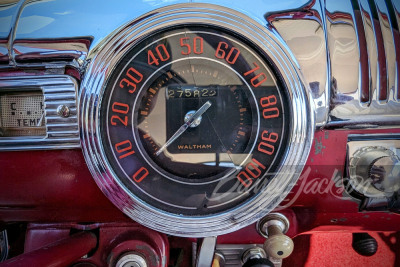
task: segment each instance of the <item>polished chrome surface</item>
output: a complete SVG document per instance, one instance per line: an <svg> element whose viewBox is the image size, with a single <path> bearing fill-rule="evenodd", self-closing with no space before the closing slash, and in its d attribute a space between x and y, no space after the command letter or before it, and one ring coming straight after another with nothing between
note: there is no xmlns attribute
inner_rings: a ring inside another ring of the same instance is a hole
<svg viewBox="0 0 400 267"><path fill-rule="evenodd" d="M395 90L393 91L398 93L396 94L395 92L394 96L398 100L400 100L400 46L400 1L391 0L386 2L388 5L388 9L394 13L394 17L391 17L392 34L394 41L395 50L396 64L395 86Z"/></svg>
<svg viewBox="0 0 400 267"><path fill-rule="evenodd" d="M265 252L261 247L255 246L247 250L242 254L242 262L245 263L249 260L255 258L261 259L262 258L266 258L267 256Z"/></svg>
<svg viewBox="0 0 400 267"><path fill-rule="evenodd" d="M9 41L13 39L14 28L14 24L15 26L18 16L18 11L20 8L22 1L14 0L4 0L6 1L1 1L0 6L0 65L5 64L11 64L10 58L12 42Z"/></svg>
<svg viewBox="0 0 400 267"><path fill-rule="evenodd" d="M347 161L349 181L352 188L368 197L391 197L393 194L393 190L389 190L388 183L396 187L400 184L400 182L398 174L400 166L400 135L396 134L388 135L378 135L353 135L349 136L349 141L347 147ZM377 163L383 164L384 172L381 169L379 174L384 176L378 181L372 181L371 175L374 175L374 167ZM384 158L389 159L389 161L379 162L379 160ZM383 190L385 186L388 187L384 190ZM384 178L388 178L385 182Z"/></svg>
<svg viewBox="0 0 400 267"><path fill-rule="evenodd" d="M285 234L288 230L290 226L289 219L288 221L287 217L280 213L270 213L257 222L256 228L259 234L264 237L268 239L268 227L273 225L278 226L280 227L283 234Z"/></svg>
<svg viewBox="0 0 400 267"><path fill-rule="evenodd" d="M57 113L60 117L64 117L65 118L69 117L71 113L69 107L66 105L62 104L57 107Z"/></svg>
<svg viewBox="0 0 400 267"><path fill-rule="evenodd" d="M366 147L372 147L377 146L378 143L380 147L390 150L398 157L400 157L400 134L389 134L385 135L379 134L366 134L364 135L349 135L349 141L347 145L347 161L346 165L349 166L350 162L348 161L355 156L356 152Z"/></svg>
<svg viewBox="0 0 400 267"><path fill-rule="evenodd" d="M119 259L118 260L115 266L118 267L147 267L148 265L144 257L140 255L133 252L134 253L128 253L123 256Z"/></svg>
<svg viewBox="0 0 400 267"><path fill-rule="evenodd" d="M307 83L310 88L315 108L315 118L317 126L323 126L327 123L329 110L330 67L328 61L326 36L324 11L321 7L320 1L309 1L298 7L287 10L282 10L276 11L268 10L264 16L267 21L280 35L284 39L297 61Z"/></svg>
<svg viewBox="0 0 400 267"><path fill-rule="evenodd" d="M358 1L334 0L327 0L326 7L327 27L329 50L332 69L331 104L330 116L328 126L333 127L349 127L364 128L381 126L400 125L400 102L398 95L399 62L398 60L400 51L396 48L400 46L398 27L393 27L392 22L396 20L389 11L392 7L387 4L391 2L381 0L371 1L362 0Z"/></svg>
<svg viewBox="0 0 400 267"><path fill-rule="evenodd" d="M196 263L195 267L207 267L211 266L213 261L214 257L215 250L217 237L213 236L215 237L207 237L202 240L197 255Z"/></svg>
<svg viewBox="0 0 400 267"><path fill-rule="evenodd" d="M57 149L76 148L80 147L79 131L78 122L76 97L77 93L77 85L74 79L65 75L59 76L26 76L20 77L0 78L0 90L14 91L22 92L28 90L33 90L42 91L44 96L44 105L46 125L46 135L35 137L4 137L0 138L0 151L13 150ZM57 113L57 109L60 104L65 105L70 111L70 115L68 118L60 117Z"/></svg>
<svg viewBox="0 0 400 267"><path fill-rule="evenodd" d="M359 204L360 211L389 211L399 213L398 191L400 187L400 134L366 134L364 135L350 135L347 147L347 173L345 181L347 185L346 189L354 198Z"/></svg>
<svg viewBox="0 0 400 267"><path fill-rule="evenodd" d="M246 251L249 251L253 249L256 250L262 250L263 252L262 244L217 244L215 251L223 256L225 260L225 265L223 266L238 267L243 266L243 257Z"/></svg>
<svg viewBox="0 0 400 267"><path fill-rule="evenodd" d="M252 19L234 10L217 6L191 3L186 5L176 5L155 10L126 25L108 37L106 41L96 48L90 56L90 62L85 78L82 83L80 96L81 140L85 158L91 172L99 186L112 202L133 219L151 228L167 233L182 236L198 237L213 236L234 231L258 220L279 204L295 184L301 172L309 153L314 133L314 113L311 107L307 89L304 84L288 48L274 31L270 31ZM153 208L139 199L128 191L123 185L119 183L106 158L99 135L99 127L100 105L105 85L114 67L131 47L135 45L142 37L169 26L197 24L206 24L211 26L226 27L249 40L264 50L274 63L279 72L283 74L283 79L288 88L290 102L292 132L288 133L290 146L286 150L282 165L267 190L262 191L250 201L228 212L207 216L201 216L194 218L164 212Z"/></svg>
<svg viewBox="0 0 400 267"><path fill-rule="evenodd" d="M152 12L156 8L178 3L192 2L183 0L177 0L163 1L159 0L145 1L135 1L123 0L115 4L111 2L104 2L100 6L96 0L81 1L75 0L65 1L61 0L47 1L20 0L13 15L18 19L11 25L12 33L9 38L8 45L10 52L10 65L27 68L40 66L55 65L63 66L68 65L78 68L81 72L85 71L88 56L97 46L103 42L105 37L123 25L145 13ZM286 53L295 54L297 67L302 69L305 79L312 89L315 98L314 103L318 110L316 114L316 122L318 126L323 126L327 122L329 108L329 66L327 62L325 29L323 10L319 1L260 1L253 1L253 6L243 1L212 0L214 1L194 1L225 6L248 15L263 26L269 28L277 33L277 38L284 40L290 49ZM292 12L305 14L293 16ZM256 4L260 8L253 8Z"/></svg>
<svg viewBox="0 0 400 267"><path fill-rule="evenodd" d="M396 153L400 156L400 134L384 134L386 135L378 134L366 134L362 135L356 134L354 135L349 135L349 140L347 150L348 157L353 157L354 153L359 149L365 147L372 146L376 146L379 142L379 146L389 149Z"/></svg>
<svg viewBox="0 0 400 267"><path fill-rule="evenodd" d="M353 1L355 8L349 0L308 1L295 2L291 1L255 1L253 6L241 1L214 0L205 2L229 7L248 15L265 27L269 28L277 33L278 38L284 41L289 48L288 52L296 58L296 62L312 92L316 115L317 126L343 127L368 127L399 124L400 94L398 77L400 72L399 4L395 1L376 0L375 2L363 0ZM8 58L7 46L11 53L10 64L24 67L53 64L62 65L72 65L84 73L89 53L103 42L106 36L131 20L156 8L186 1L182 0L162 1L122 1L117 5L110 3L99 5L94 0L84 1L35 1L29 0L13 1L9 0L0 5L0 20L5 22L0 37L0 62L6 62ZM97 14L106 14L106 18Z"/></svg>
<svg viewBox="0 0 400 267"><path fill-rule="evenodd" d="M400 56L399 15L400 4L396 1L377 0L373 1L361 0L357 1L343 0L311 1L255 1L250 5L244 1L230 1L224 0L202 1L194 1L229 7L247 15L264 27L276 33L276 37L287 46L287 53L295 58L294 63L301 72L305 82L311 89L313 102L316 112L315 120L318 127L374 127L400 124L400 119L397 115L400 111ZM121 0L118 4L107 2L100 4L94 0L83 1L71 0L38 1L28 0L14 1L10 0L0 4L0 31L0 67L14 66L27 68L41 66L73 66L84 74L91 53L104 43L106 36L145 13L152 14L155 9L173 4L189 2L184 0L160 1L162 0L138 1Z"/></svg>
<svg viewBox="0 0 400 267"><path fill-rule="evenodd" d="M349 159L349 182L353 189L362 194L363 196L373 198L386 197L390 197L400 189L400 159L398 155L390 149L380 146L364 146L355 151Z"/></svg>
<svg viewBox="0 0 400 267"><path fill-rule="evenodd" d="M379 48L380 46L379 40L377 35L380 34L378 27L374 20L374 17L372 13L370 3L366 0L359 0L359 6L362 19L362 23L364 30L366 41L368 59L369 71L369 98L364 102L371 104L372 98L376 98L378 91L379 86L381 86L380 80L381 76L380 75L383 68L381 63L385 61L384 56ZM365 36L360 36L361 39Z"/></svg>
<svg viewBox="0 0 400 267"><path fill-rule="evenodd" d="M14 25L15 31L14 37L9 41L12 45L12 58L17 66L29 67L33 64L40 64L45 65L50 64L67 65L71 65L78 68L84 69L89 51L104 41L105 37L123 25L142 14L149 12L158 7L170 4L184 2L179 0L165 1L136 1L122 0L117 3L110 1L105 1L99 4L99 1L93 0L82 1L76 0L56 0L52 1L20 0L23 4L19 14L17 23Z"/></svg>
<svg viewBox="0 0 400 267"><path fill-rule="evenodd" d="M347 0L340 0L336 1L326 1L326 18L328 38L328 45L330 53L332 81L331 95L332 97L332 104L336 106L345 103L351 99L361 99L361 87L364 86L361 76L363 66L360 62L360 58L359 43L357 35L357 28L355 22L355 14L351 2Z"/></svg>
<svg viewBox="0 0 400 267"><path fill-rule="evenodd" d="M386 72L386 78L382 81L386 81L385 88L381 86L378 95L378 99L383 105L389 99L393 99L396 95L396 58L394 42L393 33L393 28L391 24L389 11L385 0L375 0L375 9L379 20L379 24L382 37L382 40L384 47L383 53L384 52L386 59L386 63L382 66ZM386 93L381 91L386 88Z"/></svg>

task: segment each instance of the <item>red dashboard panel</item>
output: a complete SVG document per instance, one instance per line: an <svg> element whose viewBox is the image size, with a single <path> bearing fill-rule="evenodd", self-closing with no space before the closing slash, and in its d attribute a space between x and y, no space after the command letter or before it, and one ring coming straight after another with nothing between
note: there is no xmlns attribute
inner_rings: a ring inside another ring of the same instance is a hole
<svg viewBox="0 0 400 267"><path fill-rule="evenodd" d="M56 150L52 151L38 151L4 152L0 153L0 162L2 169L0 177L2 184L0 191L0 216L6 221L52 222L114 222L118 221L125 222L131 221L110 202L97 187L86 165L80 150ZM358 213L358 202L347 194L341 184L346 160L346 148L349 134L377 134L400 133L400 129L389 129L387 130L323 130L316 133L313 146L306 166L298 182L286 199L276 210L284 213L288 212L288 217L293 218L289 234L293 236L305 232L315 230L380 230L387 231L396 230L400 217L393 213L380 212L376 213Z"/></svg>

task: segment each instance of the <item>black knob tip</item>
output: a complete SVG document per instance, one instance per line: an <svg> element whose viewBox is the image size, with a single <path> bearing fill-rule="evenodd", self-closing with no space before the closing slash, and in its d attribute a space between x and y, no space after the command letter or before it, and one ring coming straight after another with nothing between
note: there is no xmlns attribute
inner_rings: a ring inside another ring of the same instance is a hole
<svg viewBox="0 0 400 267"><path fill-rule="evenodd" d="M269 260L265 258L254 258L247 261L246 262L243 266L244 267L274 267L274 264Z"/></svg>

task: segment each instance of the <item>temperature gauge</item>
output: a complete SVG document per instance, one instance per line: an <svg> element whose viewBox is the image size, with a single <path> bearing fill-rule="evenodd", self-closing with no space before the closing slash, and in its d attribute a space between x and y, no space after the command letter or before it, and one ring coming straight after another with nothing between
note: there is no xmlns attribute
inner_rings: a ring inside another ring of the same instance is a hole
<svg viewBox="0 0 400 267"><path fill-rule="evenodd" d="M45 125L43 95L39 92L21 92L17 93L6 93L0 95L0 137L34 136L44 136L46 133Z"/></svg>

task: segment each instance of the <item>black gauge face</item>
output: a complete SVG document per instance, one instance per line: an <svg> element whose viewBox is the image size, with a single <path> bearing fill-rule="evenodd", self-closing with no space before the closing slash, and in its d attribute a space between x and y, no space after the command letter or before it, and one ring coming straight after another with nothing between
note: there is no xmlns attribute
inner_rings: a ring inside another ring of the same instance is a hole
<svg viewBox="0 0 400 267"><path fill-rule="evenodd" d="M102 143L110 165L120 184L142 201L160 210L180 215L211 215L232 209L249 200L266 187L280 163L286 149L289 117L285 90L263 56L243 40L222 30L203 27L186 27L167 30L153 35L138 43L122 60L110 76L101 101L100 121Z"/></svg>

